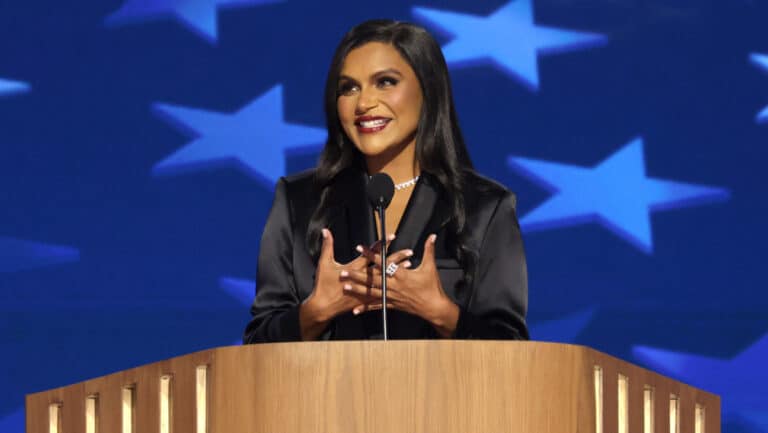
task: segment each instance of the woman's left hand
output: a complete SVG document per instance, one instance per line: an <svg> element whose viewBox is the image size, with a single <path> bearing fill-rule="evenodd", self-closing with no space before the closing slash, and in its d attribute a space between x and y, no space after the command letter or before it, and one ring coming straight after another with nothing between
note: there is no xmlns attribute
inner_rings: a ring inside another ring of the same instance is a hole
<svg viewBox="0 0 768 433"><path fill-rule="evenodd" d="M410 261L403 261L392 275L387 275L387 306L418 316L431 323L441 337L450 337L455 330L459 314L459 307L444 293L435 262L435 245L436 235L432 234L426 240L421 264L418 268L410 269ZM344 291L381 298L381 257L370 251L364 252L375 265L367 271L349 271L346 277L352 283L344 286ZM382 308L381 302L368 304L361 304L353 309L354 314ZM398 251L389 256L409 256L406 251Z"/></svg>

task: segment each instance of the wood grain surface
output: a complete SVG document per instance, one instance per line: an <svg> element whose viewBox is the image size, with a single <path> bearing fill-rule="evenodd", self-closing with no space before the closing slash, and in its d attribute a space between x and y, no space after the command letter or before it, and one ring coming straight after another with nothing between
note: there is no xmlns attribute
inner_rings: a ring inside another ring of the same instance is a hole
<svg viewBox="0 0 768 433"><path fill-rule="evenodd" d="M154 433L159 431L159 385L162 375L171 375L171 433L196 433L196 368L207 365L207 433L311 432L315 433L378 432L476 432L595 433L594 367L599 365L603 372L603 411L604 433L618 431L618 374L628 377L628 421L630 433L644 432L644 388L654 387L654 433L669 432L669 396L680 396L680 433L694 433L696 403L704 407L706 433L720 432L720 401L718 397L585 347L553 343L492 341L350 341L338 342L283 343L217 348L143 366L80 383L27 396L27 433L48 433L48 411L50 404L61 404L63 433L85 432L85 399L90 395L98 395L97 433L121 433L121 389L132 385L135 390L134 433Z"/></svg>

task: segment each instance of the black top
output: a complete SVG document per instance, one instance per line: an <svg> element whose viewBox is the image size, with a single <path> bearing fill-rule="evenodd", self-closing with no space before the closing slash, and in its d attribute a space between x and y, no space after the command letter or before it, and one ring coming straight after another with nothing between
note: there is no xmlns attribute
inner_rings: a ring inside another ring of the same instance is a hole
<svg viewBox="0 0 768 433"><path fill-rule="evenodd" d="M471 287L460 285L464 270L452 255L446 226L451 213L440 186L430 174L422 172L413 192L389 250L413 249L414 255L410 259L414 268L419 265L427 236L436 232L435 257L439 275L444 291L461 309L453 339L529 339L525 319L527 307L527 275L523 247L515 210L516 196L503 186L470 170L467 174L465 197L467 214L468 246L479 254ZM276 186L275 197L261 240L257 277L257 295L251 309L252 319L245 330L244 343L287 341L300 341L299 304L312 293L316 262L309 256L305 241L309 220L319 201L319 196L312 186L313 170L280 179ZM358 256L355 245L370 245L376 240L374 213L366 197L367 176L363 171L350 169L339 175L331 186L328 227L333 234L335 259L340 263L346 263ZM381 337L381 311L373 311L354 316L351 312L336 316L319 339L371 339ZM439 337L433 327L422 318L388 308L389 337L393 339L421 339Z"/></svg>

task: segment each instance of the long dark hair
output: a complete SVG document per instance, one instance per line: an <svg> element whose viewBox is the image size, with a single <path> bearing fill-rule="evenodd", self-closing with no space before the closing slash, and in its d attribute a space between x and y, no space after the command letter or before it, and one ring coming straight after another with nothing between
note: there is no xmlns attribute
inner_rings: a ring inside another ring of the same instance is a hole
<svg viewBox="0 0 768 433"><path fill-rule="evenodd" d="M346 135L341 126L337 109L337 86L343 63L350 51L369 42L379 42L391 44L411 67L419 81L423 94L423 103L417 130L415 155L421 170L433 176L443 189L443 196L450 202L452 213L449 223L450 232L454 239L455 255L465 268L465 280L469 275L468 270L474 265L473 254L465 246L464 238L466 219L465 199L462 193L466 170L472 169L472 164L463 140L454 106L448 69L439 45L425 29L413 24L389 20L370 20L353 27L342 39L336 50L331 63L325 87L325 112L327 124L328 138L321 155L315 176L315 183L320 193L320 202L310 221L307 236L307 245L312 256L318 256L321 242L320 230L327 224L327 212L329 187L341 172L357 164L363 164L362 155Z"/></svg>

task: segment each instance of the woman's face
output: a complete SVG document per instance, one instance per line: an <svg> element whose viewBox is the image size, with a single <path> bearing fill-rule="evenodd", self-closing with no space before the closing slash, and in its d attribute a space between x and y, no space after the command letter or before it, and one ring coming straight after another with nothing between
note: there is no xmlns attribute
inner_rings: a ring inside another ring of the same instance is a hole
<svg viewBox="0 0 768 433"><path fill-rule="evenodd" d="M369 157L379 156L385 153L399 154L403 149L414 143L423 100L421 87L413 70L392 45L378 42L370 42L350 51L343 64L338 84L337 110L343 130L360 152Z"/></svg>

